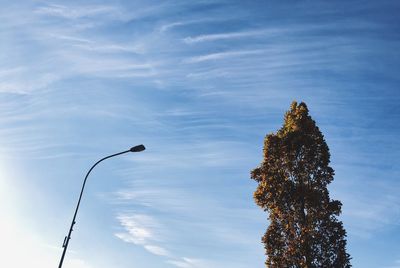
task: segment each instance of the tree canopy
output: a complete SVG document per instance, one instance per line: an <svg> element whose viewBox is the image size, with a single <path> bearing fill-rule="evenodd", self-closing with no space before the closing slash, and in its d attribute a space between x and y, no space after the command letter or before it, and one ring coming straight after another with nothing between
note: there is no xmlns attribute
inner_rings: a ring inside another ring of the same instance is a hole
<svg viewBox="0 0 400 268"><path fill-rule="evenodd" d="M262 240L265 246L267 256L266 267L297 267L301 268L322 267L350 267L350 255L346 253L346 232L341 221L337 218L341 212L341 202L330 198L327 186L334 179L334 170L329 166L330 160L329 149L322 134L311 116L305 103L292 102L290 109L285 115L283 126L277 132L267 135L264 142L264 158L260 166L251 171L251 178L259 183L254 194L256 204L269 213L270 224Z"/></svg>

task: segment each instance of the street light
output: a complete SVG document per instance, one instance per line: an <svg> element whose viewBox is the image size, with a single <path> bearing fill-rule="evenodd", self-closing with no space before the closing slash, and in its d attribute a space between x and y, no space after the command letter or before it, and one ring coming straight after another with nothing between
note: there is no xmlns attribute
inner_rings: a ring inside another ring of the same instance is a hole
<svg viewBox="0 0 400 268"><path fill-rule="evenodd" d="M76 222L76 216L78 211L86 181L89 175L95 166L104 160L116 156L130 152L140 152L145 150L145 146L141 144L133 147L128 150L114 154L105 157L96 162L89 170L86 175L84 180L83 183L79 198L75 211L69 231L67 236L65 236L64 241L62 247L64 248L63 251L58 268L62 268L62 266L64 258L69 242L71 238L71 234L73 230L73 227Z"/></svg>

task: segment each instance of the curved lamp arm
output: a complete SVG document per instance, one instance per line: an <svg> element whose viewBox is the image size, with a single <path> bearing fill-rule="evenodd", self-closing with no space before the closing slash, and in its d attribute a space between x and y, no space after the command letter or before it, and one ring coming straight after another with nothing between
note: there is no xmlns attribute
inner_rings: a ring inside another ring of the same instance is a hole
<svg viewBox="0 0 400 268"><path fill-rule="evenodd" d="M138 145L133 147L128 150L114 154L105 157L96 162L89 170L86 175L83 182L80 194L71 225L68 234L64 239L64 241L62 247L64 248L63 251L58 268L62 268L62 266L65 255L69 242L71 238L71 234L73 230L73 226L75 225L76 221L75 221L83 193L86 182L89 175L94 168L96 166L101 162L109 158L110 158L123 154L130 152L140 152L145 150L145 146L143 145Z"/></svg>

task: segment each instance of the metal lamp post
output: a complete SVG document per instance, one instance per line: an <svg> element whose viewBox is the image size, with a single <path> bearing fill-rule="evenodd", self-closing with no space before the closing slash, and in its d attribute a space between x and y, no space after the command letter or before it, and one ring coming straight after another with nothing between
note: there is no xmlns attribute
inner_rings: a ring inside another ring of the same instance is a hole
<svg viewBox="0 0 400 268"><path fill-rule="evenodd" d="M77 205L74 214L70 228L67 236L65 236L64 241L62 247L63 247L63 251L58 268L62 268L62 266L67 248L69 243L69 241L71 238L71 234L73 230L73 227L76 222L76 218L79 207L84 189L86 182L87 179L89 175L96 165L97 165L101 162L109 158L123 154L131 152L140 152L145 150L145 146L143 145L138 145L133 147L128 150L114 154L105 157L96 162L89 170L86 175L84 179L82 187Z"/></svg>

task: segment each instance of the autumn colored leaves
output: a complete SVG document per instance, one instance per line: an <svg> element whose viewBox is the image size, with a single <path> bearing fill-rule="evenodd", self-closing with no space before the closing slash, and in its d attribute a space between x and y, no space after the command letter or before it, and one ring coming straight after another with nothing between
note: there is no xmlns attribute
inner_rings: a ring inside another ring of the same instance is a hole
<svg viewBox="0 0 400 268"><path fill-rule="evenodd" d="M327 185L333 180L334 170L329 166L330 158L329 149L322 134L309 114L306 104L293 102L290 109L286 114L283 126L276 134L270 134L266 136L264 144L264 158L260 166L251 172L251 178L259 183L254 195L255 202L263 209L269 213L270 224L262 240L265 245L267 257L266 266L279 268L286 267L306 268L319 267L350 267L350 256L346 252L346 233L341 222L336 218L341 212L341 202L330 199Z"/></svg>

